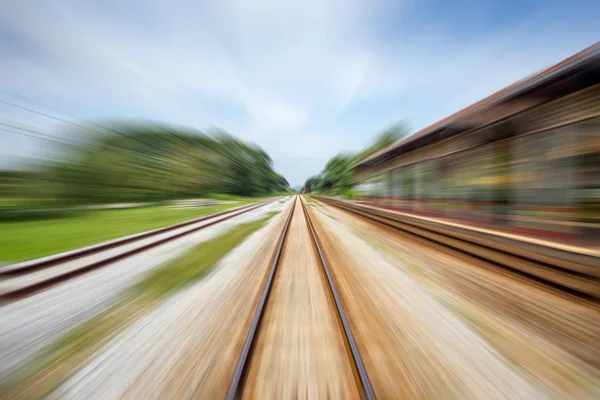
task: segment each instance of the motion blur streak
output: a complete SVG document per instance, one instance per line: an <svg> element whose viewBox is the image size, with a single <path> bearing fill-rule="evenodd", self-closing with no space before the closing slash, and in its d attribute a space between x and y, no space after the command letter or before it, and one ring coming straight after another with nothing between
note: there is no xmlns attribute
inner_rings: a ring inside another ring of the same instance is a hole
<svg viewBox="0 0 600 400"><path fill-rule="evenodd" d="M0 3L0 399L468 399L600 399L600 42L600 2L472 2L360 0L161 1L25 0Z"/></svg>
<svg viewBox="0 0 600 400"><path fill-rule="evenodd" d="M363 184L356 186L356 195L363 201L423 216L431 216L472 226L479 226L586 247L598 248L600 244L600 130L600 43L532 77L515 84L358 162L358 178ZM328 182L321 182L317 187L327 187Z"/></svg>

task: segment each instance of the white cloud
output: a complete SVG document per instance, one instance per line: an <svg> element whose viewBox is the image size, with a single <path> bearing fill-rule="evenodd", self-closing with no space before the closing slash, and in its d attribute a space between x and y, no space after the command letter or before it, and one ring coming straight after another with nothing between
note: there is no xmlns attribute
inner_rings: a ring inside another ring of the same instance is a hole
<svg viewBox="0 0 600 400"><path fill-rule="evenodd" d="M547 20L526 20L490 34L484 33L458 43L451 40L450 32L437 21L423 21L421 32L404 32L399 21L395 41L378 41L378 20L393 4L385 0L225 1L140 1L109 4L71 0L7 2L0 6L0 89L15 92L76 117L117 116L153 118L200 127L216 125L263 146L293 185L301 184L308 175L317 172L337 150L356 149L380 129L397 119L407 118L418 128L439 118L589 44L589 37L572 32L564 39ZM555 38L552 48L539 46L540 41Z"/></svg>

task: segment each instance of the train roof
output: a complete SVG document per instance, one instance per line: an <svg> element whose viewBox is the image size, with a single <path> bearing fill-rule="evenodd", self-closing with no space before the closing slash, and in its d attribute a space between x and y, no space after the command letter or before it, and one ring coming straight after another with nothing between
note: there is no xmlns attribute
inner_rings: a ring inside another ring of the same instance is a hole
<svg viewBox="0 0 600 400"><path fill-rule="evenodd" d="M354 166L359 168L374 165L420 147L446 139L462 132L490 124L537 105L571 93L584 88L600 81L600 41L582 51L541 72L517 82L468 107L449 116L371 155Z"/></svg>

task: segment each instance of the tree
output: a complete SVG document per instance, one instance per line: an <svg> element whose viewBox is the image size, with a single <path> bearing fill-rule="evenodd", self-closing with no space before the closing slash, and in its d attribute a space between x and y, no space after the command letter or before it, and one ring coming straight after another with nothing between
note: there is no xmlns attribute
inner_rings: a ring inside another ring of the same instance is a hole
<svg viewBox="0 0 600 400"><path fill-rule="evenodd" d="M339 153L330 159L318 176L313 176L306 181L304 187L305 192L312 192L317 191L328 192L334 194L341 194L347 191L352 187L354 180L354 165L372 154L393 144L400 140L407 135L408 131L404 123L396 123L385 129L374 138L371 144L357 154L349 153Z"/></svg>
<svg viewBox="0 0 600 400"><path fill-rule="evenodd" d="M44 178L46 182L40 197L53 198L59 204L135 201L145 201L202 196L218 193L249 196L262 195L289 190L289 183L273 170L271 157L260 147L246 143L227 133L219 130L206 134L192 129L170 126L165 124L124 122L117 121L101 127L92 133L88 130L72 131L72 136L78 138L84 144L62 151L62 161L46 162L34 176ZM42 190L37 178L27 181L25 186Z"/></svg>
<svg viewBox="0 0 600 400"><path fill-rule="evenodd" d="M408 135L408 128L404 123L398 122L390 126L377 135L371 144L366 149L359 153L357 162L362 160L374 153L387 147L399 141Z"/></svg>

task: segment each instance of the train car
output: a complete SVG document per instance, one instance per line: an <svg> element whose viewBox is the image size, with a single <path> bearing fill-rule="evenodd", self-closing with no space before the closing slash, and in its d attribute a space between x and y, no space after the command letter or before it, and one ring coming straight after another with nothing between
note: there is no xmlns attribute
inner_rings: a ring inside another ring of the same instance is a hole
<svg viewBox="0 0 600 400"><path fill-rule="evenodd" d="M600 43L589 48L536 75L518 82L467 108L369 157L356 165L360 179L355 188L361 201L418 215L425 215L462 223L488 227L557 241L598 247L600 242Z"/></svg>

